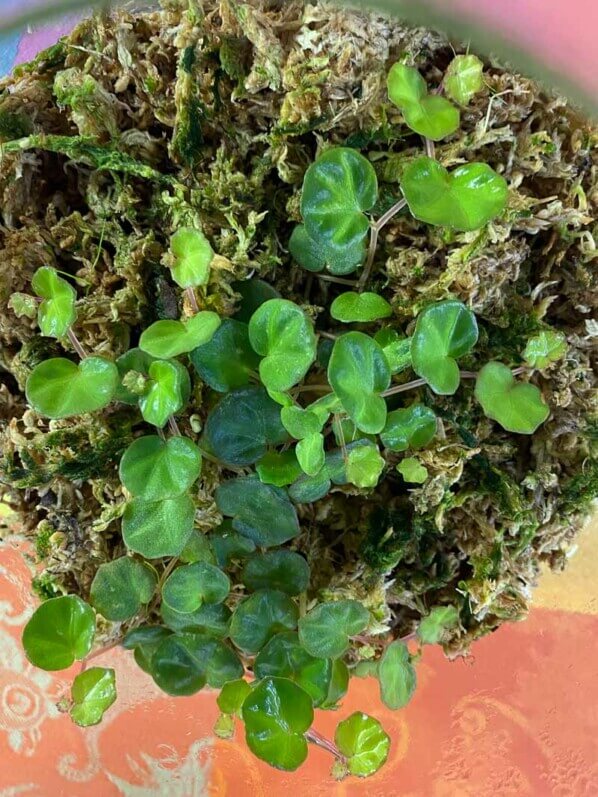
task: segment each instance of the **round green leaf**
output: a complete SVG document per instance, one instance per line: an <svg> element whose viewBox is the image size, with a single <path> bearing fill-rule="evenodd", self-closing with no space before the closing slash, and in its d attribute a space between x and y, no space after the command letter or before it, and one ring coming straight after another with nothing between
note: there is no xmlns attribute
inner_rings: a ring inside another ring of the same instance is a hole
<svg viewBox="0 0 598 797"><path fill-rule="evenodd" d="M462 54L455 57L448 66L443 82L445 92L449 98L462 105L467 105L473 97L482 89L484 84L483 75L483 62L476 56L472 54Z"/></svg>
<svg viewBox="0 0 598 797"><path fill-rule="evenodd" d="M301 646L297 634L293 632L283 632L272 637L259 653L254 663L254 672L257 679L269 677L278 677L289 678L303 688L310 696L315 706L322 704L327 698L331 681L332 669L332 660L313 657Z"/></svg>
<svg viewBox="0 0 598 797"><path fill-rule="evenodd" d="M260 306L253 315L249 323L249 337L253 350L264 357L260 364L259 370L262 381L271 390L284 392L299 382L305 375L316 357L317 341L312 322L298 306L290 301L282 299L271 299Z"/></svg>
<svg viewBox="0 0 598 797"><path fill-rule="evenodd" d="M288 679L280 678L266 678L258 684L246 698L242 707L242 717L245 724L247 744L255 755L278 769L293 771L303 763L307 756L307 745L305 734L313 722L313 707L311 698L303 689Z"/></svg>
<svg viewBox="0 0 598 797"><path fill-rule="evenodd" d="M273 589L278 590L292 596L304 592L309 584L310 568L304 557L297 553L283 549L256 554L247 560L241 575L241 581L251 590Z"/></svg>
<svg viewBox="0 0 598 797"><path fill-rule="evenodd" d="M524 434L533 434L536 430L549 416L549 408L543 399L540 390L534 385L516 381L508 367L498 362L490 362L481 369L476 382L475 395L487 416L496 421L505 429L510 432Z"/></svg>
<svg viewBox="0 0 598 797"><path fill-rule="evenodd" d="M299 529L297 514L285 491L272 485L263 484L254 476L235 478L220 484L215 495L218 508L224 515L233 517L233 528L261 547L272 547L283 543L297 536Z"/></svg>
<svg viewBox="0 0 598 797"><path fill-rule="evenodd" d="M301 474L302 470L299 464L294 450L290 449L282 452L269 451L256 463L256 470L262 483L271 484L279 487L283 487L293 483Z"/></svg>
<svg viewBox="0 0 598 797"><path fill-rule="evenodd" d="M45 670L54 671L68 668L77 660L85 658L91 649L95 634L95 615L90 606L77 596L69 595L49 599L39 606L24 628L22 639L26 656L33 665Z"/></svg>
<svg viewBox="0 0 598 797"><path fill-rule="evenodd" d="M208 536L216 557L216 563L222 568L230 566L231 562L245 558L255 550L256 546L252 540L240 534L233 529L232 521L228 520L223 522L217 530Z"/></svg>
<svg viewBox="0 0 598 797"><path fill-rule="evenodd" d="M209 342L221 324L221 319L216 313L209 311L203 311L183 321L173 320L160 320L154 323L143 332L140 338L139 345L140 349L155 358L169 359L190 351Z"/></svg>
<svg viewBox="0 0 598 797"><path fill-rule="evenodd" d="M416 686L416 675L407 646L404 642L394 640L385 650L383 655L378 664L378 675L380 686L381 699L387 707L394 710L404 707L411 700Z"/></svg>
<svg viewBox="0 0 598 797"><path fill-rule="evenodd" d="M161 428L167 423L169 417L180 411L185 405L189 397L191 388L189 375L185 367L176 361L156 360L150 366L149 371L150 385L146 393L140 398L139 405L143 417L146 422Z"/></svg>
<svg viewBox="0 0 598 797"><path fill-rule="evenodd" d="M247 324L233 319L225 319L216 331L210 341L194 349L190 355L192 363L201 379L213 389L222 392L226 392L243 387L250 382L250 374L258 369L260 358L253 350L250 344Z"/></svg>
<svg viewBox="0 0 598 797"><path fill-rule="evenodd" d="M249 280L236 281L231 284L231 288L240 296L240 304L238 309L234 316L234 319L248 324L252 316L259 307L267 301L274 298L280 298L280 295L273 286L263 280L257 279L247 279Z"/></svg>
<svg viewBox="0 0 598 797"><path fill-rule="evenodd" d="M76 291L70 284L59 276L54 268L47 267L41 267L34 274L31 285L34 292L43 299L39 306L37 316L39 325L42 335L59 339L64 337L76 319L75 303L76 299Z"/></svg>
<svg viewBox="0 0 598 797"><path fill-rule="evenodd" d="M531 367L542 369L555 362L563 358L567 351L567 344L565 335L563 333L550 330L546 330L529 339L523 354L523 358Z"/></svg>
<svg viewBox="0 0 598 797"><path fill-rule="evenodd" d="M313 476L317 475L324 466L325 462L324 436L319 433L315 433L304 438L297 443L295 450L297 458L302 470L307 474Z"/></svg>
<svg viewBox="0 0 598 797"><path fill-rule="evenodd" d="M386 424L380 435L383 445L390 450L400 452L407 450L408 448L417 449L425 447L435 437L437 426L436 415L431 409L420 403L415 403L408 407L396 410L388 414Z"/></svg>
<svg viewBox="0 0 598 797"><path fill-rule="evenodd" d="M265 455L268 446L281 444L287 441L288 436L281 422L279 405L270 398L262 386L253 386L240 389L225 395L209 414L204 431L204 440L210 451L221 461L230 465L243 466L255 463Z"/></svg>
<svg viewBox="0 0 598 797"><path fill-rule="evenodd" d="M240 714L242 706L245 700L252 691L250 684L241 678L236 680L230 681L224 684L217 698L217 704L221 711L226 714Z"/></svg>
<svg viewBox="0 0 598 797"><path fill-rule="evenodd" d="M445 630L455 627L459 621L459 612L456 607L450 605L434 607L427 616L422 619L416 633L423 644L435 644L441 641L444 634Z"/></svg>
<svg viewBox="0 0 598 797"><path fill-rule="evenodd" d="M355 448L348 453L346 469L347 477L348 481L358 487L363 488L372 488L376 486L383 471L386 464L385 460L380 454L377 446L373 444L372 445Z"/></svg>
<svg viewBox="0 0 598 797"><path fill-rule="evenodd" d="M360 322L368 323L392 315L391 305L382 297L375 293L369 292L360 293L352 292L344 292L334 299L330 308L332 318L345 323Z"/></svg>
<svg viewBox="0 0 598 797"><path fill-rule="evenodd" d="M129 650L133 650L136 663L146 673L151 674L151 660L156 650L163 641L172 634L170 629L159 626L153 626L147 625L135 628L129 631L126 635L122 644L125 649Z"/></svg>
<svg viewBox="0 0 598 797"><path fill-rule="evenodd" d="M363 432L376 434L383 429L386 419L387 410L385 401L379 394L386 390L390 383L391 375L388 363L380 346L370 337L360 332L350 332L338 338L335 342L328 368L328 379L348 415Z"/></svg>
<svg viewBox="0 0 598 797"><path fill-rule="evenodd" d="M397 466L397 471L402 475L404 480L407 482L420 484L426 481L428 474L427 469L421 464L417 458L409 457L402 460Z"/></svg>
<svg viewBox="0 0 598 797"><path fill-rule="evenodd" d="M158 581L152 568L145 564L125 556L99 566L91 586L90 595L91 602L95 609L108 620L116 622L122 622L134 616L142 606L148 603L153 596Z"/></svg>
<svg viewBox="0 0 598 797"><path fill-rule="evenodd" d="M312 610L299 620L299 639L304 648L313 656L325 658L337 658L343 655L349 646L349 638L362 632L368 624L370 616L369 612L360 602L353 600L342 600L335 602L327 602L316 605Z"/></svg>
<svg viewBox="0 0 598 797"><path fill-rule="evenodd" d="M138 347L130 350L117 359L116 364L119 376L119 382L114 399L128 404L137 405L145 387L145 379L142 377L148 377L150 365L154 362L154 358L142 351ZM139 394L134 392L123 385L123 378L127 376L131 371L135 374L141 386Z"/></svg>
<svg viewBox="0 0 598 797"><path fill-rule="evenodd" d="M162 620L168 628L175 631L202 632L218 638L224 638L228 635L232 613L230 609L223 604L204 604L198 609L193 612L184 614L173 610L163 602L160 608Z"/></svg>
<svg viewBox="0 0 598 797"><path fill-rule="evenodd" d="M455 393L460 383L460 374L456 359L468 353L478 340L478 328L474 314L461 302L454 300L447 300L429 306L418 315L411 346L413 369L418 375L426 380L434 392L443 395L451 395Z"/></svg>
<svg viewBox="0 0 598 797"><path fill-rule="evenodd" d="M327 418L327 412L323 416L319 413L293 405L294 406L283 407L280 411L281 422L289 434L294 438L299 440L311 436L320 432Z"/></svg>
<svg viewBox="0 0 598 797"><path fill-rule="evenodd" d="M441 96L428 93L426 82L416 69L401 63L396 63L390 70L387 78L388 92L390 100L401 109L406 123L414 132L434 141L438 141L455 132L459 126L460 120L459 110L448 100Z"/></svg>
<svg viewBox="0 0 598 797"><path fill-rule="evenodd" d="M508 188L505 179L493 171L491 167L484 163L468 163L458 167L450 173L437 161L423 155L408 165L403 173L401 188L410 210L414 217L430 224L449 227L459 231L477 230L503 212L508 198Z"/></svg>
<svg viewBox="0 0 598 797"><path fill-rule="evenodd" d="M375 773L387 761L390 745L390 739L378 721L360 712L356 712L346 719L338 724L335 736L335 742L340 751L347 759L347 766L351 774L361 777L366 777Z"/></svg>
<svg viewBox="0 0 598 797"><path fill-rule="evenodd" d="M295 227L288 244L289 252L296 262L305 269L312 272L320 272L325 268L326 262L326 258L323 252L322 246L312 239L307 232L304 224Z"/></svg>
<svg viewBox="0 0 598 797"><path fill-rule="evenodd" d="M150 502L135 498L127 504L122 521L122 534L124 542L129 549L149 559L179 556L192 534L195 515L195 506L193 501L187 494L160 501Z"/></svg>
<svg viewBox="0 0 598 797"><path fill-rule="evenodd" d="M276 590L263 590L254 593L238 605L233 614L230 627L230 638L237 647L247 653L254 654L258 652L272 636L282 631L293 630L297 627L298 615L298 608L288 595Z"/></svg>
<svg viewBox="0 0 598 797"><path fill-rule="evenodd" d="M70 711L71 719L79 726L86 727L100 723L106 710L115 702L117 696L114 670L109 668L94 667L84 671L77 675L72 685L71 694L73 704Z"/></svg>
<svg viewBox="0 0 598 797"><path fill-rule="evenodd" d="M213 250L203 232L194 228L183 228L172 234L170 241L170 266L173 278L178 285L183 288L198 286L207 284L209 280L210 268L214 255Z"/></svg>
<svg viewBox="0 0 598 797"><path fill-rule="evenodd" d="M107 406L115 395L119 379L115 364L101 357L87 357L78 364L64 358L53 358L42 362L35 367L27 379L26 388L26 396L29 403L37 412L51 419L59 419L93 412Z"/></svg>
<svg viewBox="0 0 598 797"><path fill-rule="evenodd" d="M314 476L302 475L289 487L289 494L293 501L297 503L313 503L323 498L330 491L332 484L327 472L326 466L320 472Z"/></svg>
<svg viewBox="0 0 598 797"><path fill-rule="evenodd" d="M127 448L120 462L119 474L121 482L132 495L147 501L157 501L175 497L187 491L198 478L202 462L200 450L189 438L177 436L164 440L156 435L139 437Z"/></svg>
<svg viewBox="0 0 598 797"><path fill-rule="evenodd" d="M176 568L167 579L162 588L162 597L165 604L171 609L182 614L186 614L194 612L204 604L218 604L225 600L230 591L231 585L228 576L215 566L204 562L198 562Z"/></svg>
<svg viewBox="0 0 598 797"><path fill-rule="evenodd" d="M176 634L167 637L162 641L153 654L150 666L150 673L159 687L169 695L178 696L186 696L194 694L201 690L207 683L207 669L205 657L205 651L202 644L197 644L197 640L194 634Z"/></svg>

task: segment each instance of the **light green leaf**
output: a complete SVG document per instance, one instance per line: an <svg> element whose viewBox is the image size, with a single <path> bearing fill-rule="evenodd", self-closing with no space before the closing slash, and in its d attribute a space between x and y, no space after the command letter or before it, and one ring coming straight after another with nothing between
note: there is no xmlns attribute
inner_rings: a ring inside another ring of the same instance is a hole
<svg viewBox="0 0 598 797"><path fill-rule="evenodd" d="M420 403L415 403L406 408L396 410L388 414L386 425L380 435L383 445L390 450L400 452L409 449L417 449L425 447L435 437L437 426L436 415L431 409Z"/></svg>
<svg viewBox="0 0 598 797"><path fill-rule="evenodd" d="M289 596L279 591L270 589L257 591L237 605L232 618L230 628L230 637L233 643L241 650L249 654L256 654L272 636L282 631L296 629L299 614L297 606Z"/></svg>
<svg viewBox="0 0 598 797"><path fill-rule="evenodd" d="M260 358L252 349L249 340L248 325L233 319L225 319L216 331L210 341L193 350L190 356L195 369L202 380L212 388L220 392L226 392L246 386L250 380L250 374L258 369Z"/></svg>
<svg viewBox="0 0 598 797"><path fill-rule="evenodd" d="M35 666L48 671L62 670L71 666L75 660L84 659L90 651L94 640L96 626L95 615L90 606L77 596L69 595L48 599L38 607L24 628L22 639L24 650L29 661Z"/></svg>
<svg viewBox="0 0 598 797"><path fill-rule="evenodd" d="M127 504L122 521L122 535L128 549L148 559L179 556L192 534L195 515L195 506L193 501L187 494L160 501L150 502L135 498Z"/></svg>
<svg viewBox="0 0 598 797"><path fill-rule="evenodd" d="M542 369L564 357L567 351L567 344L565 334L549 330L541 332L528 340L526 347L523 353L523 358L531 367Z"/></svg>
<svg viewBox="0 0 598 797"><path fill-rule="evenodd" d="M148 603L153 596L157 582L154 570L148 565L125 556L100 565L96 573L90 589L90 600L95 609L108 620L115 622L122 622L134 616L142 606Z"/></svg>
<svg viewBox="0 0 598 797"><path fill-rule="evenodd" d="M133 405L137 405L140 397L145 392L149 370L154 358L142 351L138 347L130 350L117 359L116 364L119 376L119 383L114 398L118 401ZM129 380L133 375L138 386L138 392L134 392L123 384L123 379Z"/></svg>
<svg viewBox="0 0 598 797"><path fill-rule="evenodd" d="M190 394L190 379L187 370L179 363L173 360L156 360L149 367L150 382L148 391L140 398L139 405L143 417L146 422L161 428L166 424L170 416L175 415L185 406Z"/></svg>
<svg viewBox="0 0 598 797"><path fill-rule="evenodd" d="M287 407L283 407L280 413L281 422L289 434L295 439L300 440L319 433L324 425L327 418L327 413L323 414L319 412L306 409L294 405Z"/></svg>
<svg viewBox="0 0 598 797"><path fill-rule="evenodd" d="M377 446L373 444L368 446L363 446L352 449L348 454L347 460L346 471L349 482L360 488L372 488L376 486L383 471L386 464L385 460L380 454Z"/></svg>
<svg viewBox="0 0 598 797"><path fill-rule="evenodd" d="M381 699L387 707L394 710L404 707L411 700L416 686L416 675L407 646L404 642L394 641L386 648L378 666L378 675L380 686Z"/></svg>
<svg viewBox="0 0 598 797"><path fill-rule="evenodd" d="M345 292L336 297L329 308L332 318L345 323L360 322L372 322L392 315L392 307L384 298L375 293L367 292L360 293L352 292Z"/></svg>
<svg viewBox="0 0 598 797"><path fill-rule="evenodd" d="M390 739L378 721L360 712L356 712L346 719L338 724L335 735L335 742L340 751L347 759L347 766L350 773L360 777L366 777L377 772L387 760L390 746Z"/></svg>
<svg viewBox="0 0 598 797"><path fill-rule="evenodd" d="M202 460L200 450L189 438L176 436L165 440L156 435L139 437L127 448L120 462L119 473L120 479L125 488L134 496L147 501L156 501L175 497L187 491L199 476Z"/></svg>
<svg viewBox="0 0 598 797"><path fill-rule="evenodd" d="M283 452L269 451L256 464L256 470L261 481L266 484L271 484L279 487L283 487L291 484L301 475L302 470L299 464L294 450L292 449Z"/></svg>
<svg viewBox="0 0 598 797"><path fill-rule="evenodd" d="M202 345L209 343L221 324L221 319L216 313L209 311L203 311L183 321L173 320L160 320L154 323L143 332L140 338L139 345L140 349L155 358L168 359L192 351Z"/></svg>
<svg viewBox="0 0 598 797"><path fill-rule="evenodd" d="M295 449L297 458L302 470L307 474L313 476L317 475L324 466L325 462L324 437L320 432L306 436L298 442Z"/></svg>
<svg viewBox="0 0 598 797"><path fill-rule="evenodd" d="M349 638L362 632L366 627L370 618L369 612L360 602L353 600L340 600L342 601L320 603L299 620L299 639L304 648L313 656L324 658L337 658L343 655L349 646Z"/></svg>
<svg viewBox="0 0 598 797"><path fill-rule="evenodd" d="M443 82L444 89L449 98L462 105L467 105L475 95L482 89L484 84L483 75L483 62L476 56L472 54L462 54L455 57L448 66Z"/></svg>
<svg viewBox="0 0 598 797"><path fill-rule="evenodd" d="M43 299L39 306L37 314L38 322L42 335L59 339L65 337L69 329L74 323L76 319L75 303L77 298L75 289L65 280L60 277L54 268L46 267L41 267L34 274L31 285L34 292Z"/></svg>
<svg viewBox="0 0 598 797"><path fill-rule="evenodd" d="M252 691L250 684L241 678L224 684L217 698L217 705L224 714L239 715L245 700Z"/></svg>
<svg viewBox="0 0 598 797"><path fill-rule="evenodd" d="M404 480L407 482L420 484L426 481L428 474L426 467L421 464L417 458L409 457L402 460L397 466L397 471L402 475Z"/></svg>
<svg viewBox="0 0 598 797"><path fill-rule="evenodd" d="M516 381L508 367L498 362L489 362L480 370L476 383L475 395L487 416L496 421L507 431L522 434L533 434L536 430L549 416L549 408L543 399L540 390L532 384Z"/></svg>
<svg viewBox="0 0 598 797"><path fill-rule="evenodd" d="M114 670L109 668L93 667L78 674L75 678L71 688L71 695L73 704L70 710L71 719L79 726L86 727L100 723L106 710L115 702L117 696Z"/></svg>
<svg viewBox="0 0 598 797"><path fill-rule="evenodd" d="M51 419L59 419L94 412L107 406L115 395L119 379L115 364L101 357L87 357L78 364L64 358L53 358L39 363L29 375L26 385L26 396L29 403L37 412Z"/></svg>
<svg viewBox="0 0 598 797"><path fill-rule="evenodd" d="M230 591L232 585L227 575L217 567L205 562L198 562L176 568L166 580L162 588L162 598L165 604L171 609L182 614L188 614L197 611L204 603L211 604L223 603Z"/></svg>
<svg viewBox="0 0 598 797"><path fill-rule="evenodd" d="M170 237L170 254L168 260L168 264L171 269L173 278L181 288L193 287L207 284L210 276L210 268L214 255L213 250L203 232L194 228L181 228Z"/></svg>
<svg viewBox="0 0 598 797"><path fill-rule="evenodd" d="M412 366L411 353L411 339L407 337L400 337L398 333L392 329L386 328L378 331L374 336L374 339L382 348L392 374L399 373Z"/></svg>
<svg viewBox="0 0 598 797"><path fill-rule="evenodd" d="M425 80L415 68L402 63L397 63L390 69L387 81L389 99L402 110L403 116L408 127L418 134L434 141L438 141L455 132L459 126L460 120L459 110L447 99L439 95L429 94Z"/></svg>
<svg viewBox="0 0 598 797"><path fill-rule="evenodd" d="M433 608L427 616L422 619L416 633L423 644L435 644L441 641L445 631L454 627L459 623L459 612L456 607L450 605L446 606L437 606Z"/></svg>

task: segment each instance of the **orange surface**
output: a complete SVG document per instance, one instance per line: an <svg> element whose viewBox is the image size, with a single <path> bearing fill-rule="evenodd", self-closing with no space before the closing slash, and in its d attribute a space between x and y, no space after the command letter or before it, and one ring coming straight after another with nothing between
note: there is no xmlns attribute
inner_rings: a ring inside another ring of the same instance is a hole
<svg viewBox="0 0 598 797"><path fill-rule="evenodd" d="M596 797L598 793L598 686L596 659L598 632L598 522L583 533L580 549L565 575L547 575L536 595L536 606L526 622L507 626L475 645L472 658L449 663L435 647L427 649L418 671L419 686L408 709L394 713L381 706L374 681L355 680L340 712L319 712L315 728L331 736L337 722L359 708L381 719L392 739L390 760L382 771L365 782L352 778L338 784L329 777L330 755L312 748L307 764L294 774L276 772L256 760L245 747L240 728L234 742L212 739L211 730L218 713L213 694L203 693L191 698L168 699L136 666L126 651L106 653L97 663L116 667L120 695L100 726L83 730L75 726L54 707L57 699L68 690L70 672L48 675L29 666L19 643L20 630L35 606L29 594L29 571L17 550L6 544L0 552L0 797L113 797L204 797L276 797L290 792L295 797L341 796L462 797L549 797Z"/></svg>

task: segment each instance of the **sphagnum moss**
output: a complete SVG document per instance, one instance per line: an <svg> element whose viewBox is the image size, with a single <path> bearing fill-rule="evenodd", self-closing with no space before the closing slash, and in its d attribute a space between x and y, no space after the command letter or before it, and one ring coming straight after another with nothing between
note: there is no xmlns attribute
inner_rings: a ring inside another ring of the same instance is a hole
<svg viewBox="0 0 598 797"><path fill-rule="evenodd" d="M400 709L414 692L416 658L401 640L415 632L419 644L442 643L450 655L466 652L471 641L526 612L541 562L561 568L596 495L595 319L595 131L560 98L547 95L533 82L458 51L439 34L320 3L165 3L160 12L94 18L0 83L0 211L1 471L3 499L17 510L43 569L32 586L45 602L27 628L23 643L33 662L48 668L63 667L105 645L123 642L166 692L183 696L206 686L221 689L219 733L231 732L233 714L243 716L250 749L276 766L293 770L305 759L308 741L325 745L336 757L335 774L368 775L387 759L389 739L375 719L357 713L339 725L333 745L310 731L314 707L331 708L342 698L350 674L378 674L384 703ZM78 724L95 724L115 699L114 671L93 667L76 678L69 708ZM70 631L49 654L48 635L67 625ZM257 679L252 691L239 679L245 668Z"/></svg>

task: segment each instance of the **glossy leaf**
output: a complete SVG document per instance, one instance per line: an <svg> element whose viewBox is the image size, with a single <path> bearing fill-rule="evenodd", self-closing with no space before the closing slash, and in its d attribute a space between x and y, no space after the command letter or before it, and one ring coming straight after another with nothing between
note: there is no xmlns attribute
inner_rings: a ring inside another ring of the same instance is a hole
<svg viewBox="0 0 598 797"><path fill-rule="evenodd" d="M458 231L468 231L477 230L502 213L506 206L508 197L508 189L506 180L485 163L468 163L458 167L449 173L439 162L423 155L409 164L403 173L401 188L413 217L430 224L448 227Z"/></svg>
<svg viewBox="0 0 598 797"><path fill-rule="evenodd" d="M115 364L101 357L87 357L78 364L65 358L53 358L42 362L33 369L27 380L26 387L26 396L29 403L37 412L51 419L59 419L94 412L107 406L114 396L119 382L117 369Z"/></svg>
<svg viewBox="0 0 598 797"><path fill-rule="evenodd" d="M446 300L429 306L419 314L411 345L413 368L418 375L426 380L434 392L443 395L450 395L456 392L460 382L460 374L456 359L465 355L473 348L478 338L478 328L474 314L461 302L454 300Z"/></svg>
<svg viewBox="0 0 598 797"><path fill-rule="evenodd" d="M295 227L290 237L288 246L290 254L297 263L305 269L312 272L319 272L325 269L326 263L326 258L322 246L316 241L310 237L304 225L302 224Z"/></svg>
<svg viewBox="0 0 598 797"><path fill-rule="evenodd" d="M353 600L340 600L342 601L320 603L299 620L299 639L304 648L313 656L325 658L337 658L343 655L349 646L349 638L362 632L368 624L370 616L369 612L360 602Z"/></svg>
<svg viewBox="0 0 598 797"><path fill-rule="evenodd" d="M385 650L383 655L378 664L378 675L380 686L381 699L387 707L394 710L404 707L411 700L416 686L416 675L407 646L404 642L394 640Z"/></svg>
<svg viewBox="0 0 598 797"><path fill-rule="evenodd" d="M498 362L489 362L480 370L476 383L475 395L487 416L496 421L507 431L522 434L533 434L536 430L549 416L549 409L542 397L540 390L532 384L516 381L508 367Z"/></svg>
<svg viewBox="0 0 598 797"><path fill-rule="evenodd" d="M202 311L189 318L182 321L174 320L160 320L155 322L142 333L139 343L140 349L155 358L169 359L191 351L211 341L215 333L221 325L221 319L216 313L209 311Z"/></svg>
<svg viewBox="0 0 598 797"><path fill-rule="evenodd" d="M119 382L114 399L128 404L137 405L140 397L145 391L145 385L146 379L149 373L149 368L155 359L138 348L134 348L124 354L116 360L116 364L119 376ZM140 391L136 393L126 387L123 383L124 378L132 373L136 375L141 386Z"/></svg>
<svg viewBox="0 0 598 797"><path fill-rule="evenodd" d="M377 484L386 464L385 460L380 454L377 446L374 444L355 448L348 453L346 468L347 477L348 481L358 487L366 489L375 487Z"/></svg>
<svg viewBox="0 0 598 797"><path fill-rule="evenodd" d="M171 609L167 604L162 603L160 609L161 616L164 623L168 628L178 632L201 632L217 638L223 638L228 636L232 614L231 610L225 604L204 604L198 609L189 613L181 613Z"/></svg>
<svg viewBox="0 0 598 797"><path fill-rule="evenodd" d="M190 394L190 379L187 370L179 363L175 361L156 360L150 365L149 372L150 383L147 391L140 399L139 404L142 415L146 422L161 428L167 423L169 417L176 414L185 406Z"/></svg>
<svg viewBox="0 0 598 797"><path fill-rule="evenodd" d="M151 663L152 675L158 686L169 695L180 696L195 694L206 684L218 688L228 681L238 679L243 673L243 666L234 652L221 641L203 633L179 633L169 637L162 642L154 654Z"/></svg>
<svg viewBox="0 0 598 797"><path fill-rule="evenodd" d="M275 635L262 649L257 656L254 666L254 671L256 678L260 679L268 677L281 677L290 679L303 688L310 696L315 706L321 705L326 699L328 695L332 673L332 664L330 659L324 659L311 656L301 645L297 634L293 632L284 632Z"/></svg>
<svg viewBox="0 0 598 797"><path fill-rule="evenodd" d="M282 452L268 451L256 464L256 470L262 483L271 484L279 487L283 487L293 483L301 474L302 470L299 464L294 450L290 449Z"/></svg>
<svg viewBox="0 0 598 797"><path fill-rule="evenodd" d="M311 436L320 432L324 424L327 417L327 412L324 416L319 413L293 405L288 407L283 407L280 413L281 422L289 434L294 438L298 440Z"/></svg>
<svg viewBox="0 0 598 797"><path fill-rule="evenodd" d="M379 395L389 387L391 375L388 363L380 346L370 337L360 332L350 332L338 338L334 345L328 368L328 379L348 415L363 432L370 433L378 433L383 429L386 419L387 410L385 400Z"/></svg>
<svg viewBox="0 0 598 797"><path fill-rule="evenodd" d="M390 450L400 452L410 449L419 449L425 447L434 438L437 428L437 421L435 413L431 409L420 403L415 403L406 408L396 410L388 414L386 425L380 434L380 438L384 446Z"/></svg>
<svg viewBox="0 0 598 797"><path fill-rule="evenodd" d="M246 386L250 380L250 373L258 369L260 358L252 349L249 340L248 325L233 319L224 319L209 342L199 346L192 351L190 358L200 378L213 389L223 393Z"/></svg>
<svg viewBox="0 0 598 797"><path fill-rule="evenodd" d="M298 615L298 608L288 595L276 590L262 590L252 594L238 605L233 614L230 627L230 638L237 647L248 654L255 654L262 648L271 637L282 631L293 630L297 627Z"/></svg>
<svg viewBox="0 0 598 797"><path fill-rule="evenodd" d="M541 332L528 340L527 344L523 353L523 358L527 364L534 368L542 369L564 357L567 351L567 344L565 335L563 333L550 330L546 330Z"/></svg>
<svg viewBox="0 0 598 797"><path fill-rule="evenodd" d="M411 339L406 337L400 337L395 330L386 328L378 331L374 336L374 340L382 347L384 355L389 365L392 374L400 373L410 367L412 363L411 356Z"/></svg>
<svg viewBox="0 0 598 797"><path fill-rule="evenodd" d="M391 305L382 297L375 293L369 292L358 293L354 292L345 292L336 297L330 307L330 315L335 319L344 323L361 322L372 322L392 315Z"/></svg>
<svg viewBox="0 0 598 797"><path fill-rule="evenodd" d="M432 609L429 614L422 619L417 630L418 637L423 644L435 644L441 641L445 631L455 627L459 621L459 612L456 607L449 605L447 606L437 606Z"/></svg>
<svg viewBox="0 0 598 797"><path fill-rule="evenodd" d="M93 667L78 674L75 678L71 688L72 706L70 710L71 719L79 726L86 727L100 723L105 712L115 701L117 696L114 670L109 668Z"/></svg>
<svg viewBox="0 0 598 797"><path fill-rule="evenodd" d="M292 596L297 595L305 591L309 583L310 573L310 568L304 557L293 551L282 549L253 555L247 560L241 575L241 581L251 590L271 589L278 590Z"/></svg>
<svg viewBox="0 0 598 797"><path fill-rule="evenodd" d="M151 661L154 654L161 643L172 634L171 630L162 626L150 625L144 625L131 630L126 634L122 644L125 649L129 650L133 650L136 663L146 673L151 674Z"/></svg>
<svg viewBox="0 0 598 797"><path fill-rule="evenodd" d="M285 491L272 485L263 484L254 476L235 478L221 483L216 490L215 498L218 508L224 515L233 517L233 528L263 548L279 545L295 537L299 532L299 525L296 512Z"/></svg>
<svg viewBox="0 0 598 797"><path fill-rule="evenodd" d="M224 684L217 698L217 705L224 714L239 715L245 700L252 691L249 683L241 678L227 682Z"/></svg>
<svg viewBox="0 0 598 797"><path fill-rule="evenodd" d="M40 267L33 276L31 284L33 291L43 300L39 305L37 312L37 319L42 335L59 339L65 337L76 319L75 303L77 298L75 289L65 280L60 277L54 268L48 267Z"/></svg>
<svg viewBox="0 0 598 797"><path fill-rule="evenodd" d="M462 105L467 105L475 95L482 89L484 84L483 73L483 62L476 56L471 54L456 55L449 65L443 81L444 90L449 98Z"/></svg>
<svg viewBox="0 0 598 797"><path fill-rule="evenodd" d="M319 433L315 433L304 438L297 443L295 450L297 458L302 470L307 474L313 476L319 473L324 466L325 460L324 437Z"/></svg>
<svg viewBox="0 0 598 797"><path fill-rule="evenodd" d="M391 101L401 109L403 116L408 127L418 134L434 141L438 141L455 132L459 126L460 120L459 110L447 99L436 94L429 94L426 82L417 69L402 63L396 63L390 70L387 78L388 94Z"/></svg>
<svg viewBox="0 0 598 797"><path fill-rule="evenodd" d="M223 602L230 592L231 584L227 575L216 566L203 562L199 562L176 568L167 579L162 588L162 599L169 608L179 613L186 614L194 612L204 604L217 604Z"/></svg>
<svg viewBox="0 0 598 797"><path fill-rule="evenodd" d="M195 515L195 506L193 501L187 494L155 502L149 502L135 498L127 504L122 521L122 535L128 549L149 559L179 556L192 534Z"/></svg>
<svg viewBox="0 0 598 797"><path fill-rule="evenodd" d="M170 260L169 265L171 269L173 278L178 285L182 288L204 285L208 283L210 274L210 268L214 255L212 248L204 234L198 229L189 227L179 229L170 238Z"/></svg>
<svg viewBox="0 0 598 797"><path fill-rule="evenodd" d="M409 457L402 460L397 466L397 470L403 477L406 482L420 484L426 481L428 474L426 467L422 465L418 459L413 457Z"/></svg>
<svg viewBox="0 0 598 797"><path fill-rule="evenodd" d="M278 769L293 771L302 764L307 756L307 742L304 735L313 722L313 707L311 698L303 689L288 679L280 678L266 678L258 684L246 698L242 708L242 717L245 724L247 744L255 755Z"/></svg>
<svg viewBox="0 0 598 797"><path fill-rule="evenodd" d="M127 448L120 462L119 473L120 479L125 488L134 496L147 501L156 501L175 497L187 491L199 476L202 461L199 449L189 438L178 436L164 440L155 434L138 438Z"/></svg>
<svg viewBox="0 0 598 797"><path fill-rule="evenodd" d="M24 628L22 639L24 650L29 661L35 666L48 671L54 671L68 668L77 660L84 659L90 651L94 640L96 626L94 613L90 606L77 596L69 595L48 599L38 607Z"/></svg>
<svg viewBox="0 0 598 797"><path fill-rule="evenodd" d="M376 719L360 712L356 712L346 719L338 724L335 735L335 742L340 751L347 759L347 768L351 774L361 777L366 777L377 772L387 760L390 746L390 739Z"/></svg>
<svg viewBox="0 0 598 797"><path fill-rule="evenodd" d="M350 673L348 667L342 659L334 659L332 662L331 677L326 700L321 704L321 708L326 709L334 709L338 707L339 702L346 694L348 690L350 678Z"/></svg>
<svg viewBox="0 0 598 797"><path fill-rule="evenodd" d="M153 596L157 582L154 570L149 566L130 557L125 556L100 565L96 573L90 591L90 600L95 609L108 620L115 622L122 622L132 617L139 611L141 607L149 602Z"/></svg>
<svg viewBox="0 0 598 797"><path fill-rule="evenodd" d="M264 303L256 310L249 323L249 338L254 351L264 357L259 366L261 379L268 389L284 392L299 382L305 375L316 357L317 341L312 323L300 307L290 301L282 299L273 299Z"/></svg>

